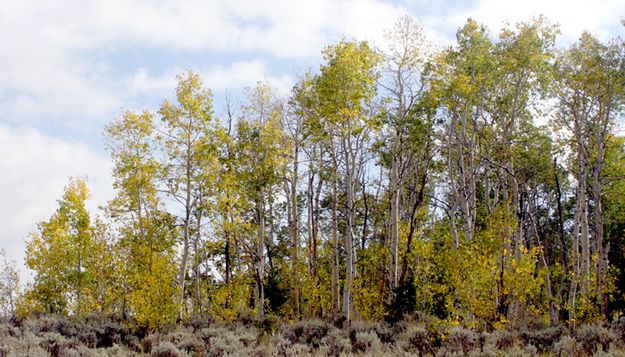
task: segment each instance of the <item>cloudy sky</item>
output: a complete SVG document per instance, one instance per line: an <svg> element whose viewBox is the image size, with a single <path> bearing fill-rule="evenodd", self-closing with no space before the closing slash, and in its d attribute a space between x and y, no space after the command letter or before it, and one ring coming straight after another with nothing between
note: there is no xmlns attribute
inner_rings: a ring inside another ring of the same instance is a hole
<svg viewBox="0 0 625 357"><path fill-rule="evenodd" d="M522 1L488 0L465 1L459 0L289 0L188 0L95 0L36 1L32 0L0 0L0 244L25 272L22 263L25 239L35 228L35 223L49 217L70 176L87 176L93 194L92 209L105 203L112 195L108 155L103 148L102 131L105 124L125 109L156 109L163 98L172 97L176 82L175 76L188 68L200 73L206 85L215 92L215 114L222 114L224 93L228 91L236 98L243 88L254 85L258 80L266 80L286 94L300 73L319 67L322 47L343 37L380 41L384 30L390 28L398 17L406 14L414 17L422 24L429 39L437 45L451 45L457 28L471 17L484 24L495 34L506 22L515 23L542 14L561 26L560 46L570 44L586 29L605 40L623 34L620 18L625 16L625 2L621 0L526 0Z"/></svg>

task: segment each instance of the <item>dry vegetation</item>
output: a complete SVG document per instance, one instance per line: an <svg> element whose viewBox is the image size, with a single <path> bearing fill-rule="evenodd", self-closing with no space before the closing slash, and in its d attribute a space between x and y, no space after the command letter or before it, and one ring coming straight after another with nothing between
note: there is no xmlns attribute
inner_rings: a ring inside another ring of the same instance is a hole
<svg viewBox="0 0 625 357"><path fill-rule="evenodd" d="M153 333L132 329L123 323L95 318L77 320L48 316L5 322L0 325L0 356L264 356L433 356L625 356L625 318L609 323L580 326L574 332L562 326L525 326L512 329L489 331L478 331L450 324L428 316L416 315L395 324L360 322L353 322L349 328L339 328L328 322L319 320L305 320L293 324L279 323L277 319L268 318L262 324L249 319L230 324L221 323L210 320L193 321L187 324L169 327Z"/></svg>

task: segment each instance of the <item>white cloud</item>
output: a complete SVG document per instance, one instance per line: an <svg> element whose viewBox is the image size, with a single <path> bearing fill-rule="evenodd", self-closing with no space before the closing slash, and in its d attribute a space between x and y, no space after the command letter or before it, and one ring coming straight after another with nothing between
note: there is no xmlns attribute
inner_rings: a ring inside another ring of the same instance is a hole
<svg viewBox="0 0 625 357"><path fill-rule="evenodd" d="M131 75L123 79L123 81L130 92L135 93L158 95L159 94L163 95L174 90L176 86L176 75L182 72L182 69L168 70L166 73L159 76L152 75L148 69L144 68L140 68Z"/></svg>
<svg viewBox="0 0 625 357"><path fill-rule="evenodd" d="M293 77L289 75L275 76L271 74L263 61L257 60L247 61L235 62L228 66L214 66L202 71L201 75L206 86L217 92L222 92L229 90L251 87L255 86L258 81L266 81L278 89L281 94L287 94L290 90L294 83Z"/></svg>
<svg viewBox="0 0 625 357"><path fill-rule="evenodd" d="M248 87L252 87L259 81L267 81L282 94L288 94L294 83L292 75L283 75L277 76L272 74L264 61L258 60L238 61L225 65L214 65L191 69L200 74L205 86L213 91L217 95L223 95L227 91L239 90ZM176 77L185 73L186 69L176 67L159 74L153 74L145 68L141 68L131 75L123 80L129 93L140 93L144 94L151 93L159 98L172 96L176 87L177 81Z"/></svg>
<svg viewBox="0 0 625 357"><path fill-rule="evenodd" d="M5 2L0 5L0 92L0 105L3 109L0 120L21 125L35 123L44 119L51 123L72 127L86 124L84 120L99 117L106 114L113 108L119 106L119 99L110 88L110 82L105 79L105 72L100 64L86 59L83 54L74 50L72 41L59 34L52 25L55 11L44 4L39 8L35 8L28 2Z"/></svg>
<svg viewBox="0 0 625 357"><path fill-rule="evenodd" d="M542 14L546 16L551 22L560 24L561 36L560 42L564 45L574 42L584 30L588 30L603 40L607 40L615 35L614 28L620 27L620 20L625 12L625 3L621 0L603 0L599 2L590 0L536 0L514 1L488 0L479 0L474 5L456 9L445 16L428 17L427 22L434 26L438 26L442 29L446 28L448 33L463 25L469 17L487 26L494 35L498 34L499 30L508 23L513 24L523 21L527 21Z"/></svg>
<svg viewBox="0 0 625 357"><path fill-rule="evenodd" d="M261 1L252 0L238 1L178 1L174 0L152 1L124 0L104 0L88 2L77 0L69 0L47 6L31 0L9 2L3 5L6 23L2 27L23 30L61 46L91 50L101 50L121 45L158 47L194 51L204 50L234 52L259 51L279 57L306 56L317 53L319 48L327 39L340 35L363 37L379 37L380 32L400 15L406 12L402 6L379 0L357 0L285 1L281 0ZM22 33L13 31L10 36L22 37Z"/></svg>
<svg viewBox="0 0 625 357"><path fill-rule="evenodd" d="M367 39L377 39L403 11L399 6L378 0L333 1L327 0L306 2L292 1L174 1L103 0L88 2L77 0L50 3L31 0L0 1L0 90L1 120L16 125L35 125L43 119L66 128L75 129L90 123L85 130L96 130L115 113L141 95L160 96L165 86L173 84L169 77L177 68L160 68L169 79L156 83L148 78L151 69L126 68L123 59L134 51L148 48L160 54L182 52L210 57L210 53L229 55L244 54L234 63L220 67L201 62L217 85L231 88L240 83L248 85L262 79L277 80L276 87L290 87L290 79L282 73L272 75L261 58L311 58L313 64L319 61L322 45L338 39L342 35ZM244 78L241 73L228 72L232 68L250 75L262 74L256 78ZM107 56L120 56L121 63L108 63ZM143 67L150 67L150 58L145 58ZM127 72L134 73L132 78L123 77ZM229 77L235 80L224 83Z"/></svg>
<svg viewBox="0 0 625 357"><path fill-rule="evenodd" d="M103 205L112 195L109 161L101 155L92 151L82 144L62 141L42 134L34 129L13 128L0 124L0 173L0 196L2 200L0 207L0 217L3 217L3 225L0 231L0 247L6 249L10 256L18 261L23 262L25 240L30 232L35 230L37 222L47 219L56 210L56 201L61 197L64 187L68 182L69 177L88 177L88 185L92 192L92 199L89 203L90 211L95 211L98 205ZM25 267L20 267L23 277L27 276Z"/></svg>

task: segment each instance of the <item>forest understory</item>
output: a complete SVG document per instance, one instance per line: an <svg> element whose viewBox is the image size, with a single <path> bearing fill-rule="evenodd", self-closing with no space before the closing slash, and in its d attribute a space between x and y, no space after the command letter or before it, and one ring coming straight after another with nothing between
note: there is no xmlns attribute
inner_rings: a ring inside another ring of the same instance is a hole
<svg viewBox="0 0 625 357"><path fill-rule="evenodd" d="M155 332L133 330L123 323L99 317L72 319L55 316L23 319L0 324L0 357L17 356L43 357L48 356L86 357L91 356L148 356L173 357L196 356L445 356L625 356L625 317L610 323L597 323L580 326L573 332L563 325L551 326L528 325L491 331L483 331L453 325L432 317L416 314L394 324L374 322L354 322L348 327L339 326L343 320L332 323L320 320L304 320L293 323L280 323L277 317L269 316L261 323L253 317L233 323L221 323L205 319L167 327Z"/></svg>

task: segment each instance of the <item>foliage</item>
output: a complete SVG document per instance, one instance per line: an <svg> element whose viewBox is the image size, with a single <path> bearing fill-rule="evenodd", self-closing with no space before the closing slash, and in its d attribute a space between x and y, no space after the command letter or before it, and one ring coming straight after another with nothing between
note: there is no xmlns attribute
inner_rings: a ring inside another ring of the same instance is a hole
<svg viewBox="0 0 625 357"><path fill-rule="evenodd" d="M323 48L321 67L304 75L287 96L263 81L248 89L239 107L228 99L223 117L215 113L212 92L192 70L179 76L174 99L164 100L157 111L124 111L104 128L105 144L111 156L114 196L99 212L87 210L89 191L83 179L71 179L51 216L28 237L25 262L35 275L32 283L19 293L16 268L4 258L0 278L0 312L9 319L51 314L78 319L93 315L117 320L139 332L133 341L103 341L101 329L75 335L80 344L105 348L123 344L134 352L167 355L252 353L257 336L267 353L372 354L401 352L425 354L520 353L606 353L618 339L594 321L620 321L625 311L625 194L625 140L615 128L625 109L625 51L621 40L603 42L586 32L569 48L555 49L557 29L542 16L493 33L471 18L457 31L455 44L434 53L416 22L403 17L388 34L389 48L382 52L368 42L344 39ZM183 330L174 337L169 329L197 320L225 323L243 322L257 326L238 335L197 323L194 330L206 330L196 339ZM76 341L51 327L38 336L46 353L80 353ZM289 323L283 336L274 336L280 323Z"/></svg>
<svg viewBox="0 0 625 357"><path fill-rule="evenodd" d="M96 234L85 204L90 194L84 180L71 180L59 202L59 207L48 222L40 222L38 229L27 243L27 256L26 263L29 268L36 272L35 282L25 292L25 301L33 302L34 306L27 303L22 306L26 309L32 309L38 312L84 315L88 312L89 301L95 298L96 290L101 271L98 264L102 258L98 256L102 251L98 240L103 238ZM30 311L22 311L25 315Z"/></svg>

